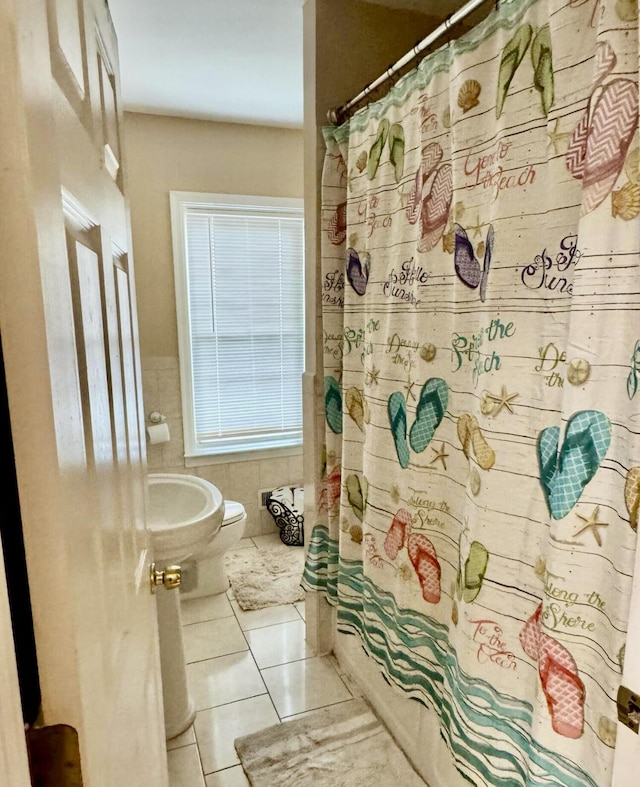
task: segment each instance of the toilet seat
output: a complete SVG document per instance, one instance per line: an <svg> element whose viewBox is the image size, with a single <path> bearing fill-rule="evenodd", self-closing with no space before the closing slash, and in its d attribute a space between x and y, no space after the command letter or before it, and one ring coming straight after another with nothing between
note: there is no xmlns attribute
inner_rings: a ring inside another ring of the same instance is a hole
<svg viewBox="0 0 640 787"><path fill-rule="evenodd" d="M222 527L235 523L245 516L245 511L244 507L241 503L231 500L224 500L224 511Z"/></svg>

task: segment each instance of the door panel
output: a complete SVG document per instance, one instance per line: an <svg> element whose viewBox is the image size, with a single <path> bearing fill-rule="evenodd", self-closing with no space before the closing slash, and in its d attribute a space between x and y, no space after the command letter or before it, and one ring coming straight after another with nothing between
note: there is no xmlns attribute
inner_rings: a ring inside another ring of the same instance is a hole
<svg viewBox="0 0 640 787"><path fill-rule="evenodd" d="M132 325L132 306L130 298L130 285L128 273L124 266L126 260L122 256L115 268L115 274L118 314L119 331L121 339L121 346L122 362L125 397L125 408L128 439L129 458L132 463L136 463L141 460L140 441L140 419L143 415L138 410L134 336Z"/></svg>
<svg viewBox="0 0 640 787"><path fill-rule="evenodd" d="M78 730L85 787L167 785L155 600L149 589L148 571L152 556L145 521L146 459L129 221L122 187L125 182L119 134L118 76L115 37L105 0L0 0L3 19L15 33L6 55L9 65L3 87L3 111L11 120L11 145L0 153L0 194L4 209L0 231L11 264L0 266L0 317L38 657L44 724L67 723ZM113 160L105 159L106 145Z"/></svg>
<svg viewBox="0 0 640 787"><path fill-rule="evenodd" d="M104 336L100 274L100 261L95 251L84 243L70 236L68 240L77 347L79 358L80 376L84 413L86 449L89 460L96 468L109 465L113 460L112 434Z"/></svg>
<svg viewBox="0 0 640 787"><path fill-rule="evenodd" d="M88 89L88 69L86 44L84 34L84 17L82 0L47 0L47 12L51 69L60 89L64 92L66 98L84 124L89 127L91 123L90 100Z"/></svg>
<svg viewBox="0 0 640 787"><path fill-rule="evenodd" d="M78 0L54 0L55 27L57 46L56 56L61 58L75 78L80 90L84 95L84 72L85 62L82 30L78 5Z"/></svg>
<svg viewBox="0 0 640 787"><path fill-rule="evenodd" d="M122 182L120 170L120 130L117 106L115 76L106 53L106 49L102 41L98 38L98 69L99 75L102 128L104 143L104 159L105 167L115 181L122 187Z"/></svg>

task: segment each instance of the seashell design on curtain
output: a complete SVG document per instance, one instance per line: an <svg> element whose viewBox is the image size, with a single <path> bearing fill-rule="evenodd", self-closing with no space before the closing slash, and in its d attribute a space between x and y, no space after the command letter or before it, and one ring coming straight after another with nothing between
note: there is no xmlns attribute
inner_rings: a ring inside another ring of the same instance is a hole
<svg viewBox="0 0 640 787"><path fill-rule="evenodd" d="M616 724L616 695L621 676L640 496L640 307L637 8L594 0L511 0L460 39L430 54L381 101L371 104L340 128L327 128L322 212L325 460L304 579L306 589L324 593L337 610L339 630L357 634L391 686L439 713L441 734L460 773L475 785L602 787L610 783Z"/></svg>

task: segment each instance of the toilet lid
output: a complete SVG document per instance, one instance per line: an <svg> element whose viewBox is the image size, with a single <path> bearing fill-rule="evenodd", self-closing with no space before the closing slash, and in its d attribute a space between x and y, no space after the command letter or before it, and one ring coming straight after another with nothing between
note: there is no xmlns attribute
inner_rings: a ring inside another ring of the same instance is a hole
<svg viewBox="0 0 640 787"><path fill-rule="evenodd" d="M240 519L245 515L245 510L243 505L238 502L230 500L224 500L224 514L222 526L228 525L238 521Z"/></svg>

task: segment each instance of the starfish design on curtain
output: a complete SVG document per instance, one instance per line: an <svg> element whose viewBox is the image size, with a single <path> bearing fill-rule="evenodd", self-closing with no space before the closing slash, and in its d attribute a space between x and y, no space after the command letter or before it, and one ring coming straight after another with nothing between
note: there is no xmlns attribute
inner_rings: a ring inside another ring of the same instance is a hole
<svg viewBox="0 0 640 787"><path fill-rule="evenodd" d="M370 369L366 371L365 380L365 385L371 385L375 384L378 385L379 383L378 376L379 378L380 371L374 364Z"/></svg>
<svg viewBox="0 0 640 787"><path fill-rule="evenodd" d="M488 393L487 398L493 401L497 405L493 413L494 417L496 415L505 407L513 414L513 410L511 404L512 400L518 396L518 393L508 394L504 384L501 388L501 392L499 396Z"/></svg>
<svg viewBox="0 0 640 787"><path fill-rule="evenodd" d="M556 118L554 126L552 130L547 132L547 135L549 139L548 146L553 146L556 155L560 155L563 151L559 149L559 146L562 141L571 137L571 134L566 132L559 132L558 128L560 119Z"/></svg>
<svg viewBox="0 0 640 787"><path fill-rule="evenodd" d="M477 213L476 218L476 223L471 225L467 225L468 232L473 231L473 237L479 236L482 237L482 231L481 229L484 223L480 222L479 216Z"/></svg>
<svg viewBox="0 0 640 787"><path fill-rule="evenodd" d="M599 506L596 506L593 510L590 517L588 518L580 514L576 513L576 516L586 524L578 530L573 536L577 536L588 530L591 530L599 546L602 546L602 540L599 532L597 528L600 527L606 527L610 523L599 521Z"/></svg>
<svg viewBox="0 0 640 787"><path fill-rule="evenodd" d="M407 403L411 396L415 402L417 396L413 393L413 389L417 382L411 380L409 376L407 383L404 387L407 393L406 399L407 397Z"/></svg>
<svg viewBox="0 0 640 787"><path fill-rule="evenodd" d="M436 461L441 460L442 464L445 471L447 470L446 459L449 455L445 451L445 444L442 442L439 450L432 446L431 449L435 454L434 458L431 460L430 464L434 464Z"/></svg>

